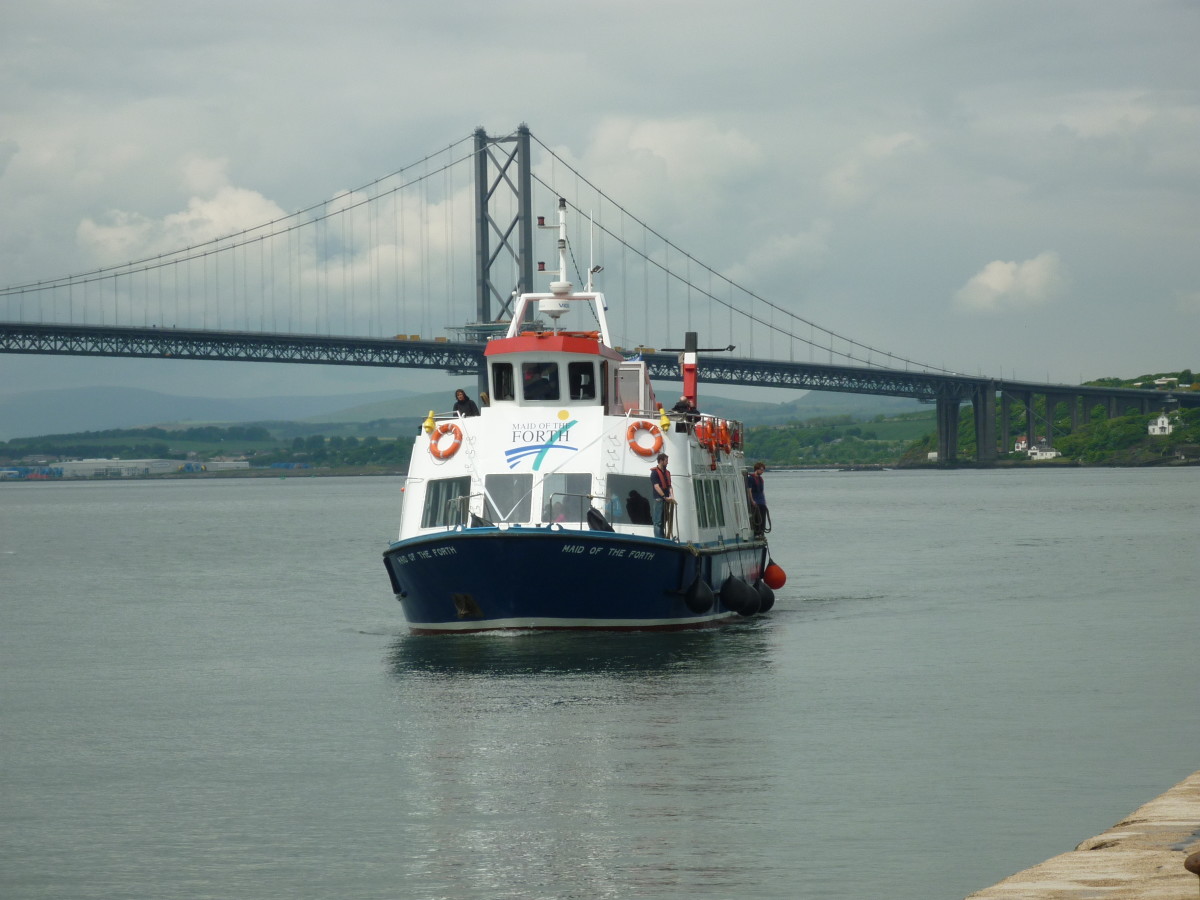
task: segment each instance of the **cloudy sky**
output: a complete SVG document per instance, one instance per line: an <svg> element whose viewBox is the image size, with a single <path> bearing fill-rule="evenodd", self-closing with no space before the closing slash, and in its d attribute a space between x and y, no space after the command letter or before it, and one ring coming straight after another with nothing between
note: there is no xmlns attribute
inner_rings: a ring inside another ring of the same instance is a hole
<svg viewBox="0 0 1200 900"><path fill-rule="evenodd" d="M483 126L499 135L521 123L625 207L701 261L799 316L878 348L960 372L1061 382L1200 367L1200 5L1194 0L1111 2L912 0L897 2L610 0L606 3L341 0L337 2L4 0L0 17L0 283L9 285L82 271L161 246L167 224L204 209L207 222L234 230L317 203L407 165ZM434 375L318 367L1 356L0 392L89 384L131 384L182 393L236 396L428 387Z"/></svg>

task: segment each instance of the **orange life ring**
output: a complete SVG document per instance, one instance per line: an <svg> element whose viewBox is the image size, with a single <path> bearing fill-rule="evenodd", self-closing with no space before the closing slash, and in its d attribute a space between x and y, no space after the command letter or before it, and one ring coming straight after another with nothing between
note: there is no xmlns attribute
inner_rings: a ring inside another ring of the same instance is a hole
<svg viewBox="0 0 1200 900"><path fill-rule="evenodd" d="M429 451L434 458L441 460L448 460L457 453L462 443L463 435L461 428L457 424L450 422L444 422L431 433ZM447 434L452 435L452 441L444 450L440 445L440 438Z"/></svg>
<svg viewBox="0 0 1200 900"><path fill-rule="evenodd" d="M645 420L639 420L630 424L627 430L627 442L631 450L639 456L648 457L656 456L661 450L663 446L663 437L660 428L652 422ZM642 431L648 431L653 438L653 445L649 447L640 444L638 439Z"/></svg>

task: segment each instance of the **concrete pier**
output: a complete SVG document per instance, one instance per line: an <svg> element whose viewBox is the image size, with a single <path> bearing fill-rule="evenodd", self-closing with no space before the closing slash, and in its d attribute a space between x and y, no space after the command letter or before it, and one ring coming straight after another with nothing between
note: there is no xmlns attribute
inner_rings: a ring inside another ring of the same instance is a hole
<svg viewBox="0 0 1200 900"><path fill-rule="evenodd" d="M1200 849L1200 772L1196 772L1106 831L1079 844L1075 850L1050 859L969 896L968 900L1133 900L1189 900L1200 897L1200 879L1185 868L1184 860Z"/></svg>

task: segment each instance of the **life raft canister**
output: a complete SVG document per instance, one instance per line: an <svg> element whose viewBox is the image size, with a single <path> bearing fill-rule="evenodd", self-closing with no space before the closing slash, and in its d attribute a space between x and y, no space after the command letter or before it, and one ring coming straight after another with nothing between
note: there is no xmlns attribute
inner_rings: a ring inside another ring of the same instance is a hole
<svg viewBox="0 0 1200 900"><path fill-rule="evenodd" d="M457 424L450 422L444 422L431 432L429 450L434 458L441 460L448 460L457 453L462 443L463 435L461 428ZM446 447L442 447L440 441L443 436L448 434L452 436L452 440Z"/></svg>
<svg viewBox="0 0 1200 900"><path fill-rule="evenodd" d="M732 449L730 424L725 420L720 420L717 431L717 443L722 450L727 453Z"/></svg>
<svg viewBox="0 0 1200 900"><path fill-rule="evenodd" d="M652 422L645 420L639 420L630 424L627 430L627 442L631 450L639 456L648 457L656 456L661 450L663 446L663 437L660 428ZM642 431L648 432L653 438L652 446L648 447L639 442L639 438Z"/></svg>

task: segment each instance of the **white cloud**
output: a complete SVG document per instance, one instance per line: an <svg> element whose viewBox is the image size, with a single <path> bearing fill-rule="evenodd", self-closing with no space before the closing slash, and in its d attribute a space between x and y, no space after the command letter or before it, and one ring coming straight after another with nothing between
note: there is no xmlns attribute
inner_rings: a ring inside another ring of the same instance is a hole
<svg viewBox="0 0 1200 900"><path fill-rule="evenodd" d="M182 179L185 187L198 193L190 198L185 209L154 219L137 212L110 210L102 223L85 217L76 230L79 243L100 263L122 262L199 244L283 217L285 213L279 206L255 191L229 185L226 173L226 161L198 158L186 160L182 166Z"/></svg>
<svg viewBox="0 0 1200 900"><path fill-rule="evenodd" d="M957 306L967 310L983 312L999 312L1022 309L1046 304L1060 296L1065 288L1067 281L1066 271L1057 253L1047 250L1032 259L1021 262L995 260L987 264L956 293L954 299Z"/></svg>
<svg viewBox="0 0 1200 900"><path fill-rule="evenodd" d="M742 181L762 167L764 155L760 146L734 129L719 127L714 120L704 117L673 119L636 118L612 116L599 121L592 133L586 151L578 158L560 146L553 150L613 196L622 199L631 209L643 211L655 207L688 209L693 216L698 204L706 207L723 197L729 183Z"/></svg>
<svg viewBox="0 0 1200 900"><path fill-rule="evenodd" d="M724 273L727 278L736 283L751 286L775 279L794 283L799 276L818 270L828 261L831 252L829 244L832 227L828 220L816 220L805 231L771 236L752 247L745 258Z"/></svg>
<svg viewBox="0 0 1200 900"><path fill-rule="evenodd" d="M824 177L823 184L827 196L835 205L852 205L861 203L879 190L885 175L887 161L903 152L923 150L925 145L919 137L906 131L867 139L849 153L845 159Z"/></svg>

